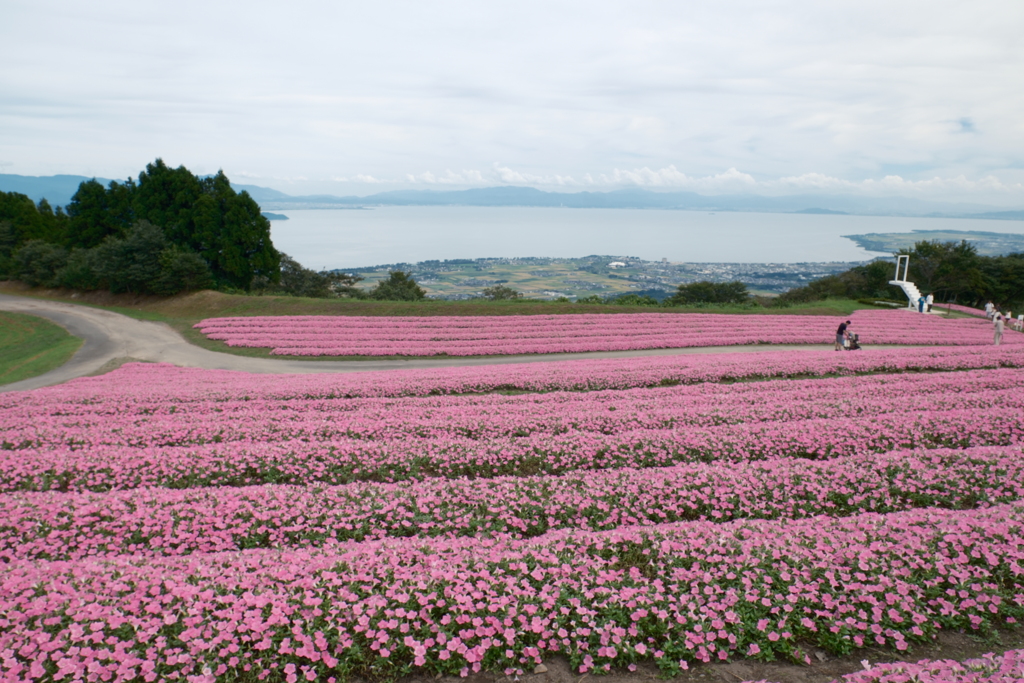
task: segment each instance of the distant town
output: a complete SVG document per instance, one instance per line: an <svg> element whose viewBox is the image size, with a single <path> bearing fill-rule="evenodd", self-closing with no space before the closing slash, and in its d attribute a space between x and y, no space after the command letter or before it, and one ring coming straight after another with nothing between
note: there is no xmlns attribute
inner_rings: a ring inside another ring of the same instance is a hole
<svg viewBox="0 0 1024 683"><path fill-rule="evenodd" d="M821 277L845 271L863 262L760 263L690 263L643 260L635 257L615 255L592 255L580 258L496 258L440 260L377 265L372 267L337 269L364 277L363 285L371 285L386 277L389 271L398 270L409 272L431 298L450 300L470 299L481 295L484 288L504 285L520 291L527 298L550 300L564 297L571 300L592 295L608 297L629 293L640 293L661 299L682 284L705 280L716 282L743 281L754 294L776 295Z"/></svg>

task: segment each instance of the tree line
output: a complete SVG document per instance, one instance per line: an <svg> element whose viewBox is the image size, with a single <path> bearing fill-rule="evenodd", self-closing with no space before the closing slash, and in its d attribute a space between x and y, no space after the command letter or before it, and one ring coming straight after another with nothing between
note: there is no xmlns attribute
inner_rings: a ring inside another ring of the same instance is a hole
<svg viewBox="0 0 1024 683"><path fill-rule="evenodd" d="M999 308L1016 310L1024 306L1024 253L1013 253L1001 256L981 256L976 247L965 240L945 242L934 240L916 242L912 249L897 252L894 256L909 255L909 278L923 294L933 293L936 302L955 303L980 308L988 301L994 302ZM895 277L895 266L891 261L879 260L816 280L803 287L791 290L777 297L779 305L802 303L832 298L900 300L904 297L899 289L888 283Z"/></svg>
<svg viewBox="0 0 1024 683"><path fill-rule="evenodd" d="M752 304L753 300L745 284L739 281L723 282L713 282L707 280L678 285L676 291L660 300L648 294L638 293L629 293L605 297L594 295L578 298L575 303L588 304L609 304L614 305L676 307L680 306L695 307Z"/></svg>
<svg viewBox="0 0 1024 683"><path fill-rule="evenodd" d="M306 297L343 297L418 301L427 295L406 272L396 271L368 291L355 287L361 277L337 272L313 271L275 249L270 237L270 223L247 192L236 192L223 172L201 179L183 166L171 168L158 158L134 179L110 182L106 187L94 179L81 184L67 207L53 207L45 198L36 203L24 194L0 192L0 279L17 279L31 286L163 295L209 288L263 294L283 294Z"/></svg>
<svg viewBox="0 0 1024 683"><path fill-rule="evenodd" d="M200 179L183 166L173 169L158 159L139 174L138 180L113 181L106 187L94 179L82 183L67 207L53 207L44 199L37 204L24 194L0 192L0 276L34 285L80 289L109 289L115 292L166 294L210 287L248 291L254 282L279 283L281 257L270 240L270 223L260 212L259 206L246 192L236 193L223 172Z"/></svg>

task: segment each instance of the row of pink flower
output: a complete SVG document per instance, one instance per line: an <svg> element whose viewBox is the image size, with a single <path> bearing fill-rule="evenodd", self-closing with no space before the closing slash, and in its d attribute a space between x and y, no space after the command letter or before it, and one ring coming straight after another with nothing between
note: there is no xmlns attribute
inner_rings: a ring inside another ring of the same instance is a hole
<svg viewBox="0 0 1024 683"><path fill-rule="evenodd" d="M977 317L986 318L987 316L984 310L962 305L949 303L943 303L934 305L934 310L946 310L969 314Z"/></svg>
<svg viewBox="0 0 1024 683"><path fill-rule="evenodd" d="M339 541L411 536L428 537L509 534L519 537L537 536L554 529L613 530L621 525L656 524L689 520L725 521L743 518L800 518L823 514L838 516L926 507L965 509L1015 501L1024 497L1024 459L1019 448L975 448L843 457L823 463L795 460L576 473L559 477L510 477L487 480L436 480L402 485L368 484L317 488L285 486L181 490L145 489L98 494L29 493L0 495L0 563L27 559L66 560L102 555L179 555L260 548L321 546Z"/></svg>
<svg viewBox="0 0 1024 683"><path fill-rule="evenodd" d="M43 416L68 409L71 404L101 405L111 394L120 400L152 404L149 410L179 410L180 404L198 400L228 401L257 399L322 399L368 397L393 397L480 393L509 390L534 392L587 391L772 378L847 376L866 374L1024 367L1024 346L990 346L951 348L874 349L866 353L821 351L772 351L756 353L729 353L539 362L427 369L292 375L243 373L235 371L180 368L165 364L130 364L102 376L76 379L61 385L32 391L0 393L0 409L6 414L23 408Z"/></svg>
<svg viewBox="0 0 1024 683"><path fill-rule="evenodd" d="M746 316L703 314L641 314L633 315L597 315L416 318L355 318L351 317L227 318L205 320L195 325L211 339L223 341L230 346L272 348L274 354L306 356L329 355L389 356L394 355L494 355L609 351L764 343L799 344L831 342L841 318L814 316ZM969 345L990 342L993 332L985 321L968 319L945 320L937 316L923 316L906 311L856 311L850 318L864 343ZM1007 343L1024 343L1024 337L1009 335Z"/></svg>
<svg viewBox="0 0 1024 683"><path fill-rule="evenodd" d="M338 485L361 481L392 482L447 477L489 478L506 475L555 474L626 467L645 468L700 462L741 462L788 457L815 460L904 449L1017 445L1024 442L1024 412L1017 408L989 407L946 411L893 412L887 415L753 423L672 430L636 430L608 435L597 432L577 432L479 440L460 437L429 439L335 439L321 443L298 440L279 442L237 441L189 446L110 446L26 448L0 451L0 491L103 491L144 487L187 488L214 486L246 486L270 483L302 485L315 484Z"/></svg>
<svg viewBox="0 0 1024 683"><path fill-rule="evenodd" d="M865 671L843 676L842 683L1020 683L1024 678L1024 650L1017 649L998 654L987 654L982 657L961 662L950 660L923 660L915 663L901 662L878 664L867 667Z"/></svg>
<svg viewBox="0 0 1024 683"><path fill-rule="evenodd" d="M881 415L894 412L949 411L995 407L1024 409L1024 369L1006 369L902 376L896 383L888 376L847 377L835 379L774 381L733 385L703 384L668 387L508 396L497 394L403 398L301 399L281 400L250 393L235 399L162 396L139 397L113 390L95 394L92 401L51 399L44 407L39 401L14 402L5 409L0 441L24 447L126 445L142 447L196 445L214 442L331 442L348 439L386 441L463 438L475 440L582 432L619 433L641 429L663 430L731 424Z"/></svg>
<svg viewBox="0 0 1024 683"><path fill-rule="evenodd" d="M249 316L205 319L193 326L206 334L221 335L228 333L271 335L300 335L312 338L331 336L347 339L357 339L368 334L382 338L436 340L485 340L495 338L521 338L542 337L565 330L575 333L611 330L618 333L659 334L690 331L713 332L718 329L739 330L752 325L805 328L831 325L835 317L798 315L759 315L668 313L643 313L639 314L576 314L564 315L388 317L340 316ZM859 310L846 317L855 319L855 324L873 327L897 323L917 329L932 329L939 320L934 316L909 315L910 311L878 310ZM958 310L978 312L974 309L958 306Z"/></svg>
<svg viewBox="0 0 1024 683"><path fill-rule="evenodd" d="M624 527L611 532L557 531L535 539L411 539L345 544L319 550L253 551L173 558L120 557L72 562L13 562L0 574L0 674L8 680L117 679L213 681L232 678L334 681L355 675L466 674L486 668L513 674L533 666L550 653L566 654L581 673L653 660L669 675L693 662L741 656L809 661L804 643L842 654L871 645L905 650L914 641L926 642L940 629L982 629L1024 618L1024 509L1009 505L974 511L917 511L845 518Z"/></svg>

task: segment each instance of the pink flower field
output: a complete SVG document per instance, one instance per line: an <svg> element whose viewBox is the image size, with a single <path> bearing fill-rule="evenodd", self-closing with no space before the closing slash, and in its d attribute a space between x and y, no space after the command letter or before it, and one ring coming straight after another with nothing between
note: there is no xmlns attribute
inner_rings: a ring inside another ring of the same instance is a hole
<svg viewBox="0 0 1024 683"><path fill-rule="evenodd" d="M813 648L844 656L870 647L913 662L876 665L846 677L850 683L1008 681L1024 678L1024 650L967 661L916 661L915 647L947 629L987 635L1017 625L1024 613L1024 345L881 349L864 353L786 352L568 361L484 367L330 375L256 375L139 363L56 387L0 395L0 681L333 681L496 672L515 677L557 654L583 675L652 663L667 675L701 663L748 658L809 664Z"/></svg>
<svg viewBox="0 0 1024 683"><path fill-rule="evenodd" d="M296 356L459 356L566 353L749 344L811 344L832 343L841 318L797 315L749 315L646 313L470 317L382 317L324 316L241 317L205 319L194 326L209 338L236 347L272 348L272 354ZM985 320L949 319L902 310L858 310L850 316L854 330L865 344L972 345L992 343L992 326ZM1011 334L1003 342L1017 344L1024 342L1023 335Z"/></svg>
<svg viewBox="0 0 1024 683"><path fill-rule="evenodd" d="M956 304L945 303L935 305L935 310L943 310L954 311L971 315L978 317L985 318L987 317L985 311L980 309Z"/></svg>

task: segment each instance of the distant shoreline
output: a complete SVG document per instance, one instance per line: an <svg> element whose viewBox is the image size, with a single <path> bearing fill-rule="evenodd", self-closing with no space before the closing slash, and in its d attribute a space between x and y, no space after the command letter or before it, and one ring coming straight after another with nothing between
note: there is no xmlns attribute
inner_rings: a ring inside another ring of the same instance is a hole
<svg viewBox="0 0 1024 683"><path fill-rule="evenodd" d="M815 208L796 210L775 210L764 208L731 208L711 207L705 208L642 206L555 206L540 204L516 204L428 203L404 203L370 202L357 206L338 203L322 202L305 203L274 200L263 200L260 205L276 211L307 210L370 211L383 208L414 208L433 209L437 208L550 209L628 211L671 211L701 213L759 213L789 215L914 218L968 220L982 220L1012 222L1024 222L1024 211L991 212L970 214L946 213L932 213L928 214L888 212L863 212L841 211Z"/></svg>
<svg viewBox="0 0 1024 683"><path fill-rule="evenodd" d="M357 196L341 196L330 194L293 195L263 186L232 183L236 191L245 191L265 210L325 209L364 210L386 206L426 206L655 209L706 212L734 212L939 218L964 218L1024 221L1024 207L1000 207L985 203L940 201L906 197L867 197L858 195L809 193L775 196L752 194L704 195L687 191L653 191L637 187L605 191L560 192L544 191L533 187L504 185L461 190L431 190L417 189L395 190ZM65 206L82 183L93 178L78 175L27 176L0 173L0 191L21 193L36 201L46 197L52 206ZM111 182L105 178L96 178L103 186Z"/></svg>

